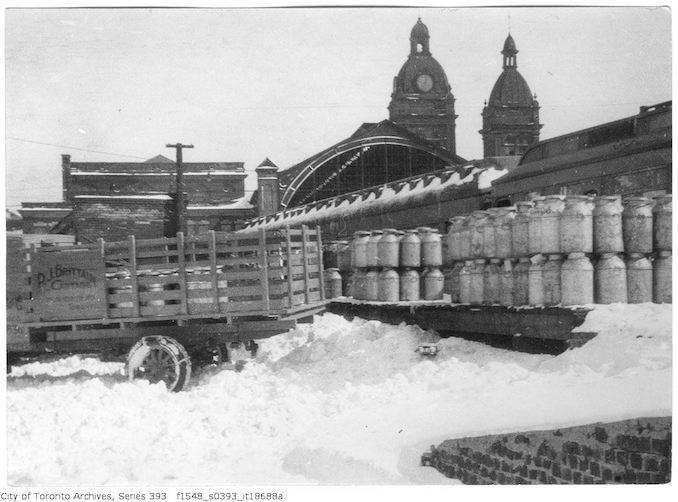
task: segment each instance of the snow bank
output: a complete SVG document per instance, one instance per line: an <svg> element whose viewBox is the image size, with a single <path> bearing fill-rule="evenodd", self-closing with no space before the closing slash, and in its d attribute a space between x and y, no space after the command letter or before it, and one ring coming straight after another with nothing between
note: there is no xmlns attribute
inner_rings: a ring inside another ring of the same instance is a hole
<svg viewBox="0 0 678 502"><path fill-rule="evenodd" d="M431 360L414 353L419 343L439 340L435 335L411 326L391 326L357 319L351 322L329 313L289 332L262 342L258 357L241 372L206 370L198 374L187 392L169 395L160 385L124 381L121 364L101 363L91 358L72 358L15 368L8 378L8 435L9 483L22 485L247 484L392 484L453 482L429 468L419 468L419 456L431 444L466 435L572 425L605 419L666 415L671 413L671 305L613 305L596 307L580 330L601 332L597 338L582 347L558 356L521 354L451 337L439 341L439 355Z"/></svg>

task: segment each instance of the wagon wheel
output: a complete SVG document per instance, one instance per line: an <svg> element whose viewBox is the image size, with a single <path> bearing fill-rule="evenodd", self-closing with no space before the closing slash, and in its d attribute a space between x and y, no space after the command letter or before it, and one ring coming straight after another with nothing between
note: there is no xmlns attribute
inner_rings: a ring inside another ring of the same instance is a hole
<svg viewBox="0 0 678 502"><path fill-rule="evenodd" d="M170 337L158 336L148 336L141 339L133 346L128 355L126 366L126 374L130 380L141 378L145 379L152 383L164 382L170 392L179 392L185 388L190 378L191 372L191 361L189 355L181 344Z"/></svg>

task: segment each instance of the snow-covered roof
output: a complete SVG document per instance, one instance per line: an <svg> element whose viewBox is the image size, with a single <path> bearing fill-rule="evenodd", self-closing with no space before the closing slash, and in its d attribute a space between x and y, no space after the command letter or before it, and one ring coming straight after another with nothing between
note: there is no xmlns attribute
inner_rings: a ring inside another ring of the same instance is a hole
<svg viewBox="0 0 678 502"><path fill-rule="evenodd" d="M172 197L166 194L144 194L142 195L80 195L72 197L75 199L113 199L120 200L124 199L141 200L172 200Z"/></svg>
<svg viewBox="0 0 678 502"><path fill-rule="evenodd" d="M284 225L298 225L310 221L348 216L359 211L363 212L367 211L382 212L395 204L416 205L415 199L422 197L438 197L442 192L464 186L475 186L481 190L489 189L491 181L507 173L507 169L498 168L496 164L489 161L475 161L462 166L463 177L458 173L459 167L449 167L444 170L398 181L352 193L294 208L254 220L248 228L265 227L278 227Z"/></svg>
<svg viewBox="0 0 678 502"><path fill-rule="evenodd" d="M150 176L176 176L175 172L123 172L93 171L82 171L74 170L69 173L73 176L120 176L127 177ZM211 176L236 176L241 177L247 175L241 171L213 170L215 171L187 172L182 173L185 176Z"/></svg>
<svg viewBox="0 0 678 502"><path fill-rule="evenodd" d="M214 205L193 205L189 204L187 207L188 210L216 210L239 209L252 209L254 206L248 201L246 197L242 197L231 202L230 203Z"/></svg>

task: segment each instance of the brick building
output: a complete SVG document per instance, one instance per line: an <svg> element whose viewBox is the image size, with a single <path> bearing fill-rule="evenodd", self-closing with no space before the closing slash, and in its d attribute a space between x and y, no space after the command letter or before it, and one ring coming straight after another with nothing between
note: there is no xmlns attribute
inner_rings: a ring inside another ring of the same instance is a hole
<svg viewBox="0 0 678 502"><path fill-rule="evenodd" d="M533 95L525 79L517 70L517 55L518 51L514 40L510 34L505 41L502 52L503 58L503 70L493 87L489 98L482 112L483 122L483 129L479 131L483 139L484 157L492 157L524 154L529 146L539 141L540 130L542 126L539 122L539 104Z"/></svg>
<svg viewBox="0 0 678 502"><path fill-rule="evenodd" d="M394 80L393 91L389 108L389 117L391 121L404 127L427 141L447 150L454 155L456 151L455 130L456 117L454 107L455 99L444 70L438 61L432 56L429 46L430 37L428 29L419 18L410 34L410 54Z"/></svg>
<svg viewBox="0 0 678 502"><path fill-rule="evenodd" d="M63 203L22 203L23 233L60 233L76 235L79 241L90 241L100 237L110 240L125 239L129 234L142 238L153 238L173 235L176 231L175 197L176 193L176 166L174 162L160 155L141 163L72 162L70 155L62 155ZM245 197L244 181L246 176L242 162L215 162L211 163L183 163L185 196L188 203L186 214L188 234L211 230L232 230L240 227L242 221L254 216L255 211Z"/></svg>

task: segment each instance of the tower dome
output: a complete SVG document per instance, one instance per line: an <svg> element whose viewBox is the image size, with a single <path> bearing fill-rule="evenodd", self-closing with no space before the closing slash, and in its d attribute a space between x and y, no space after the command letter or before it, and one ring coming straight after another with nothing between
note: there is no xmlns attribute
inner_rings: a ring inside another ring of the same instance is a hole
<svg viewBox="0 0 678 502"><path fill-rule="evenodd" d="M503 70L493 87L488 101L482 112L483 122L483 129L479 131L483 138L485 157L512 155L521 155L532 144L539 140L539 132L542 126L539 122L539 106L523 76L517 71L517 45L509 32L501 52L503 56Z"/></svg>
<svg viewBox="0 0 678 502"><path fill-rule="evenodd" d="M454 97L444 69L431 54L429 44L430 37L428 29L420 17L410 32L410 54L394 79L393 92L389 106L390 120L405 127L413 133L455 154L455 130Z"/></svg>

